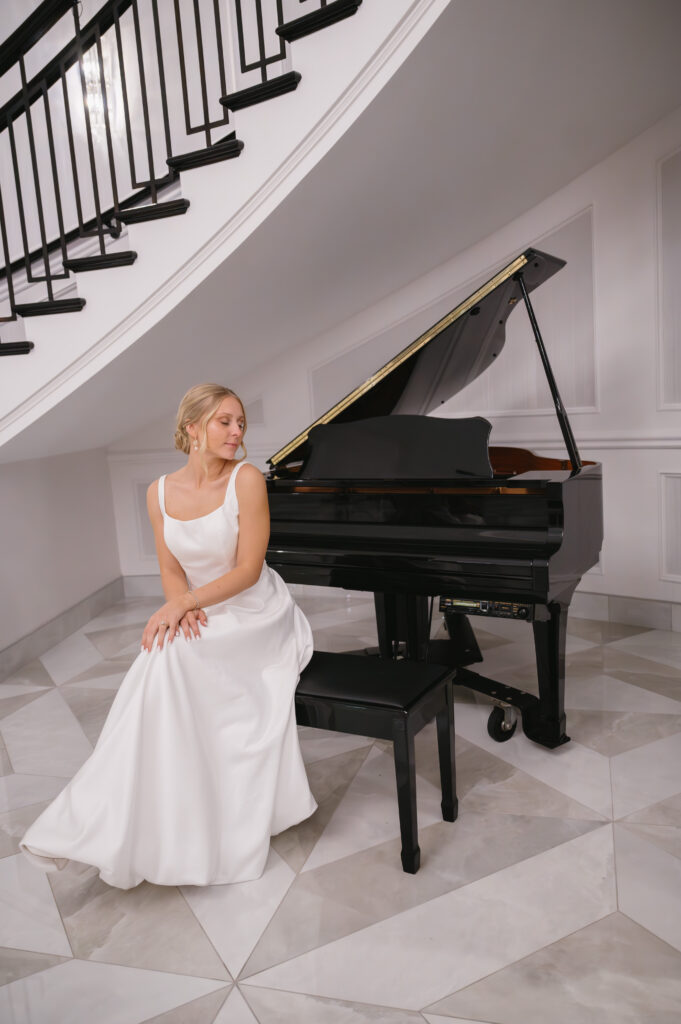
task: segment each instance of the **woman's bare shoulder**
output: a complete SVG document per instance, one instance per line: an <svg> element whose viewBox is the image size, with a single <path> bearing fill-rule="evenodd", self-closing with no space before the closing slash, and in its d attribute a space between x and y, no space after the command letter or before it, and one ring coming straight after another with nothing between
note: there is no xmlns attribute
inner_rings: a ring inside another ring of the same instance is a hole
<svg viewBox="0 0 681 1024"><path fill-rule="evenodd" d="M235 480L235 486L239 494L257 495L266 493L266 488L264 475L257 467L250 463L246 463L240 468Z"/></svg>

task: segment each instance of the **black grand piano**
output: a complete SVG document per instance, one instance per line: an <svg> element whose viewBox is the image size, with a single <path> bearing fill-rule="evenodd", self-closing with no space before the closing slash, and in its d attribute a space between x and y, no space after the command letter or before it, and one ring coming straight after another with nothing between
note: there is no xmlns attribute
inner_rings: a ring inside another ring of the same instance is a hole
<svg viewBox="0 0 681 1024"><path fill-rule="evenodd" d="M494 705L488 721L488 732L499 741L511 738L519 711L526 736L551 749L568 741L564 709L565 624L572 595L583 574L598 561L602 540L602 489L600 464L581 461L528 295L565 265L563 260L533 249L525 251L269 459L271 470L267 478L272 531L266 560L286 581L374 592L380 657L421 659L457 667L456 682L491 696ZM449 418L428 415L487 369L504 348L506 319L518 303L526 308L554 402L568 457L564 460L543 458L525 449L488 446L491 424L481 417ZM466 667L482 660L468 616L511 618L533 623L539 696L502 684ZM449 640L429 639L434 595L440 598Z"/></svg>

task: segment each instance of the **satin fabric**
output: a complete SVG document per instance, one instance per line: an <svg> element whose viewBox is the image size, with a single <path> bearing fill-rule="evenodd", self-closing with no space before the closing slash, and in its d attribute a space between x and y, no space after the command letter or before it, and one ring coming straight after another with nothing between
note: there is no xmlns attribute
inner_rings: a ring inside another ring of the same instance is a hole
<svg viewBox="0 0 681 1024"><path fill-rule="evenodd" d="M71 859L97 866L102 880L125 890L145 880L164 885L208 885L259 878L265 867L270 837L310 816L317 807L308 785L296 732L293 696L300 673L312 655L311 628L279 576L265 564L257 584L207 611L208 623L199 639L176 638L172 644L139 655L124 678L92 755L60 794L27 831L20 846L28 857L47 869ZM229 478L224 504L212 513L186 522L166 515L163 477L158 483L166 544L184 569L193 588L225 574L235 563L240 520L235 485L240 462Z"/></svg>

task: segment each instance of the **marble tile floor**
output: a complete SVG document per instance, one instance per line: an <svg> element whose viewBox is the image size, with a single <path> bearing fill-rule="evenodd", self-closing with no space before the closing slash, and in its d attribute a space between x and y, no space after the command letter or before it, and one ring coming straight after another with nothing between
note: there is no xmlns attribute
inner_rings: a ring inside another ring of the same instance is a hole
<svg viewBox="0 0 681 1024"><path fill-rule="evenodd" d="M74 863L47 877L23 861L17 840L92 750L120 682L135 655L142 626L156 602L137 597L115 605L0 685L0 1021L5 1024L545 1024L677 1024L681 1019L681 647L678 633L573 618L569 626L566 697L571 742L555 752L540 748L520 734L500 745L486 735L487 704L471 691L457 690L457 762L460 815L455 825L440 820L436 743L433 728L424 729L417 742L421 869L414 877L400 871L399 831L390 743L301 728L301 744L319 809L310 820L274 838L265 874L257 882L203 888L142 885L128 892L109 888L90 866ZM348 650L375 643L372 601L365 595L328 592L322 599L298 589L297 599L310 618L319 649ZM532 691L536 687L531 631L524 625L488 619L476 627L487 674Z"/></svg>

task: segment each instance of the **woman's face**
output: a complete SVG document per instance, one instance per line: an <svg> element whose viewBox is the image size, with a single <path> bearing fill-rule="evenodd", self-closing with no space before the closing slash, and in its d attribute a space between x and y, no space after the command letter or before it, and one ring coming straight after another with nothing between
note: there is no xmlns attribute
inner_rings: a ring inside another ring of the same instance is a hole
<svg viewBox="0 0 681 1024"><path fill-rule="evenodd" d="M243 436L245 423L243 410L239 401L231 396L226 396L222 401L215 413L206 424L206 452L228 461L233 459L240 444Z"/></svg>

